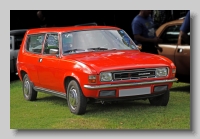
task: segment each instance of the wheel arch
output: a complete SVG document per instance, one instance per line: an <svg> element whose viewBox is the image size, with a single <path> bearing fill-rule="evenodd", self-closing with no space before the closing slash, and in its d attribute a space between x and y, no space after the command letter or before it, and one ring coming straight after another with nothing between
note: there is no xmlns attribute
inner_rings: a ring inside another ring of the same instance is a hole
<svg viewBox="0 0 200 139"><path fill-rule="evenodd" d="M19 76L22 81L24 77L27 73L25 70L20 70L20 75Z"/></svg>
<svg viewBox="0 0 200 139"><path fill-rule="evenodd" d="M67 95L67 91L68 85L71 80L75 80L79 85L80 86L80 82L79 81L76 77L72 76L66 76L64 80L64 88ZM82 87L80 87L80 88L81 88Z"/></svg>

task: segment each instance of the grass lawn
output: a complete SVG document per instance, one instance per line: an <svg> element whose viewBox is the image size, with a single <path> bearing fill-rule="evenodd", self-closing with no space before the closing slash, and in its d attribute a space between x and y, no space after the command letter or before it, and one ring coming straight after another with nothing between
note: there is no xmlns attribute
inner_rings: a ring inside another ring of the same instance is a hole
<svg viewBox="0 0 200 139"><path fill-rule="evenodd" d="M72 114L69 110L65 99L60 98L39 92L37 101L31 102L27 101L23 98L22 89L22 83L18 80L17 80L10 83L10 129L127 129L136 130L149 129L153 130L158 129L172 130L175 129L186 130L190 130L191 126L190 117L190 84L181 82L177 83L174 83L170 93L170 100L167 107L158 107L150 106L148 101L139 100L130 102L121 102L114 104L106 104L106 105L95 103L97 104L88 104L87 109L85 115L76 115Z"/></svg>

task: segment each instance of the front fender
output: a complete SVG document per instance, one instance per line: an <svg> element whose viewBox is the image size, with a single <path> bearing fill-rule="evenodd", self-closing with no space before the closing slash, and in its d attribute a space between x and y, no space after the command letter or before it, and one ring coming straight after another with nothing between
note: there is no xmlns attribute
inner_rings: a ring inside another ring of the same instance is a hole
<svg viewBox="0 0 200 139"><path fill-rule="evenodd" d="M64 87L63 89L66 91L65 86L66 88L66 79L68 79L70 77L76 79L80 86L83 91L84 88L84 84L88 84L88 76L91 75L96 75L97 73L94 69L80 62L76 61L70 61L66 67L64 67L63 81ZM61 62L61 65L65 65L65 63Z"/></svg>

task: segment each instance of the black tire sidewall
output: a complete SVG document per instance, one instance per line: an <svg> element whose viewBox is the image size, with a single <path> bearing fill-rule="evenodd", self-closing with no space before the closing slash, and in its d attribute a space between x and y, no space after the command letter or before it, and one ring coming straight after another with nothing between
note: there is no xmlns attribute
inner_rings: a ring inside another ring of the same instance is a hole
<svg viewBox="0 0 200 139"><path fill-rule="evenodd" d="M34 90L32 85L28 76L28 74L26 74L25 76L24 74L23 81L23 95L25 99L29 101L36 100L37 94L38 93ZM30 85L29 94L28 96L25 95L24 90L24 82L27 80L28 81Z"/></svg>
<svg viewBox="0 0 200 139"><path fill-rule="evenodd" d="M167 103L168 105L170 95L169 90L166 90L164 94L153 98L149 98L149 101L151 105L158 106L167 106Z"/></svg>
<svg viewBox="0 0 200 139"><path fill-rule="evenodd" d="M78 83L76 82L78 81L72 80L71 80L68 85L67 90L67 100L68 106L71 112L78 115L86 113L85 112L87 103L86 98L83 94L81 89ZM69 93L68 93L70 89L73 85L74 87L77 91L77 94L78 102L77 106L75 110L71 108L70 102L69 99Z"/></svg>

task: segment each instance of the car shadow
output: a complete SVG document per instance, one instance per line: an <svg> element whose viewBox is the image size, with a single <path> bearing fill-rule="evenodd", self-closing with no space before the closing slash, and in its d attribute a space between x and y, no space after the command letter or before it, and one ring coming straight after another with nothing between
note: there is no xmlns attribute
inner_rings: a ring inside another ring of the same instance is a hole
<svg viewBox="0 0 200 139"><path fill-rule="evenodd" d="M18 80L19 80L19 76L18 76L14 74L10 74L10 82L12 82Z"/></svg>
<svg viewBox="0 0 200 139"><path fill-rule="evenodd" d="M144 101L122 101L110 103L109 102L104 104L99 103L95 103L89 104L88 103L86 113L91 114L96 113L101 111L102 112L109 112L115 110L119 111L121 109L129 111L131 110L129 109L140 108L144 110L145 109L149 109L149 107L152 107L148 101L148 100Z"/></svg>
<svg viewBox="0 0 200 139"><path fill-rule="evenodd" d="M186 92L190 93L190 84L188 85L178 87L174 87L169 90L171 91L177 91Z"/></svg>
<svg viewBox="0 0 200 139"><path fill-rule="evenodd" d="M49 96L45 97L37 98L37 102L51 102L59 105L63 105L61 106L66 105L67 107L67 103L66 99L55 96Z"/></svg>
<svg viewBox="0 0 200 139"><path fill-rule="evenodd" d="M141 108L144 109L149 109L147 108L152 107L148 101L149 100L144 101L140 100L139 101L135 100L136 101L122 101L112 102L107 102L103 103L103 104L99 102L89 103L87 104L87 108L86 113L95 113L99 111L101 111L108 112L113 110L114 109L120 110L121 109L125 109L129 110L135 107ZM67 107L68 107L66 99L54 96L49 96L45 97L37 98L37 102L46 102L51 103L62 106Z"/></svg>
<svg viewBox="0 0 200 139"><path fill-rule="evenodd" d="M178 78L178 82L190 83L190 76L185 76L177 75L176 77Z"/></svg>

